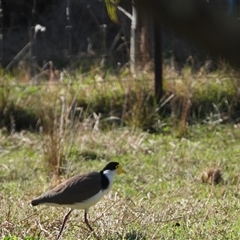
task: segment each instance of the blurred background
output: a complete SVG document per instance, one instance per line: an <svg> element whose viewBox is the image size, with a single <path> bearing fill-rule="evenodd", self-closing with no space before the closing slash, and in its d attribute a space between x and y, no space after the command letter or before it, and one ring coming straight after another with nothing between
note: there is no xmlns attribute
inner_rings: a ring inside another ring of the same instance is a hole
<svg viewBox="0 0 240 240"><path fill-rule="evenodd" d="M61 69L66 66L74 68L94 64L103 64L109 67L115 67L122 66L130 62L130 49L131 23L132 5L130 1L121 1L119 7L118 13L119 24L112 22L109 17L104 0L88 1L90 0L35 0L31 1L23 0L13 1L1 0L0 31L1 37L0 42L0 62L3 68L11 69L24 66L33 68L42 67L51 60L56 68ZM195 70L199 70L207 62L209 70L217 66L217 60L211 57L208 49L200 48L196 44L174 30L165 26L163 22L161 31L162 33L162 51L163 59L178 71L185 65L192 65ZM146 66L153 58L153 28L151 22L151 15L146 19L139 14L135 32L136 36L136 48L135 52L138 66ZM231 15L239 17L240 13L239 0L213 0L208 3L215 8L222 11L226 16Z"/></svg>

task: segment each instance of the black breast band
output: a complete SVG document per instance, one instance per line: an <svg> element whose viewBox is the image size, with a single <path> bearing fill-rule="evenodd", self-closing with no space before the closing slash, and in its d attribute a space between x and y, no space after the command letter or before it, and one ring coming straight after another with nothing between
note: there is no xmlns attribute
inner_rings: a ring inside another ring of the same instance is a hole
<svg viewBox="0 0 240 240"><path fill-rule="evenodd" d="M103 190L107 189L109 185L109 181L107 177L104 175L102 171L100 172L101 174L101 186L102 190Z"/></svg>

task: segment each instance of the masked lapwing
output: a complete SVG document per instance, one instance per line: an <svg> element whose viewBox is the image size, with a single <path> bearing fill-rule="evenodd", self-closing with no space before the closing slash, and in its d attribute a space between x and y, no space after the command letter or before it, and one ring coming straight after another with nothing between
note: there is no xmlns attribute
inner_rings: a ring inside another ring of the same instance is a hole
<svg viewBox="0 0 240 240"><path fill-rule="evenodd" d="M91 172L75 176L63 182L52 189L43 194L31 202L32 206L43 205L53 206L58 207L67 207L71 209L65 216L59 233L56 239L60 239L63 230L66 222L71 212L75 209L84 209L84 219L86 224L91 231L93 231L93 229L89 223L87 217L88 209L92 206L96 204L103 196L109 192L113 184L115 176L122 173L126 173L118 162L109 162L100 172Z"/></svg>

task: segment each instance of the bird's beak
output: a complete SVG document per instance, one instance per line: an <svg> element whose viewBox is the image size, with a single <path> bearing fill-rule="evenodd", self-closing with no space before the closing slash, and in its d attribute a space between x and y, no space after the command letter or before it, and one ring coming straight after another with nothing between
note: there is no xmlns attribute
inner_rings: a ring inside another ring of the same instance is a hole
<svg viewBox="0 0 240 240"><path fill-rule="evenodd" d="M118 175L122 173L125 173L126 175L126 171L122 169L122 166L120 165L118 165L117 172Z"/></svg>

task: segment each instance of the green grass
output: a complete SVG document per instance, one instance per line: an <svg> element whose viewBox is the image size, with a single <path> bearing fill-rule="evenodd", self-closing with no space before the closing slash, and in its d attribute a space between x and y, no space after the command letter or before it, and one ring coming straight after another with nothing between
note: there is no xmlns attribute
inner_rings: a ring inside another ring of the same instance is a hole
<svg viewBox="0 0 240 240"><path fill-rule="evenodd" d="M136 78L124 72L120 72L117 76L110 73L103 73L98 69L94 69L87 74L79 72L69 73L65 73L64 81L60 83L56 81L51 84L42 80L39 85L33 85L26 83L21 75L14 77L1 71L0 84L0 127L7 127L10 132L12 124L15 123L17 129L33 130L38 131L40 122L45 120L46 115L56 111L59 116L64 102L69 112L77 108L80 120L87 118L94 118L92 113L101 114L101 121L112 117L116 117L129 127L135 127L156 132L161 131L156 123L167 117L175 117L175 122L182 118L183 121L199 122L206 119L211 114L214 116L220 112L228 115L229 119L239 117L239 98L238 94L239 82L236 76L230 72L225 73L220 71L207 74L202 73L197 75L193 75L187 71L183 71L181 75L177 75L166 67L164 69L164 95L160 104L160 112L154 98L154 84L152 74L146 73L139 73ZM171 94L173 96L170 100L165 102ZM185 110L187 112L186 117L182 117ZM189 107L186 107L186 102L190 103Z"/></svg>
<svg viewBox="0 0 240 240"><path fill-rule="evenodd" d="M86 75L76 71L74 74L67 73L62 83L33 85L24 83L20 76L5 75L1 72L0 91L0 164L0 239L8 240L23 239L55 239L67 209L44 207L31 208L30 202L33 198L71 176L87 171L101 169L108 161L119 161L129 174L118 176L111 192L100 202L90 209L89 215L91 223L100 239L115 240L165 239L170 240L201 239L240 239L239 192L240 176L239 157L240 148L239 144L240 126L233 122L238 115L239 103L238 89L239 83L233 75L218 71L207 75L203 73L193 75L186 69L178 76L165 67L164 72L164 95L159 112L154 100L152 75L143 73L134 78L124 71L117 76L94 69ZM94 239L93 234L89 233L83 221L83 210L75 210L66 225L62 239ZM224 180L217 185L202 183L202 175L206 176L209 168L220 169ZM175 96L165 102L171 94ZM114 121L108 117L115 117Z"/></svg>
<svg viewBox="0 0 240 240"><path fill-rule="evenodd" d="M71 135L65 138L65 144L66 159L62 166L64 170L59 180L50 175L43 163L44 154L42 146L42 138L36 133L23 132L6 135L2 132L0 136L1 157L0 168L0 202L1 206L0 219L0 238L12 240L19 239L54 239L57 235L64 215L68 209L45 207L32 208L29 203L30 200L48 189L59 181L81 172L100 169L109 161L114 160L121 162L124 168L129 173L117 177L112 190L104 199L95 206L91 208L89 214L90 220L100 239L181 239L239 239L240 235L239 229L240 219L239 210L239 190L240 176L239 157L240 148L239 144L240 130L239 126L230 125L195 125L188 128L186 137L180 139L174 131L170 134L150 134L129 127L112 129L107 131L85 129L81 126ZM87 230L83 220L83 210L75 210L66 225L63 235L63 239L95 239ZM220 167L223 175L223 182L217 185L203 184L200 177L207 167Z"/></svg>

